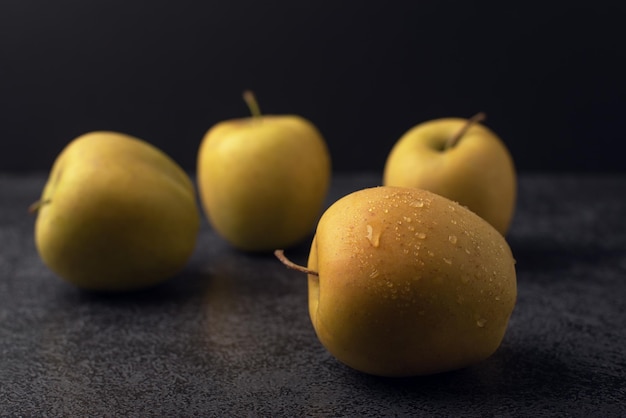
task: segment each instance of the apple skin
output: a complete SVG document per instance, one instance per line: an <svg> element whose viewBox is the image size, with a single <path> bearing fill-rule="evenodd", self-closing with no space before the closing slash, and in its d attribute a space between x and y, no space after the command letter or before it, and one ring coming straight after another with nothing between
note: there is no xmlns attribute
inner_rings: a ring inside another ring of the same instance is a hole
<svg viewBox="0 0 626 418"><path fill-rule="evenodd" d="M501 343L516 301L516 284L515 261L504 237L479 216L450 200L425 190L381 186L354 192L340 199L324 212L319 222L309 255L308 268L320 275L308 274L309 313L315 331L322 344L341 362L359 371L375 375L393 377L426 375L462 368L481 362L493 354Z"/></svg>
<svg viewBox="0 0 626 418"><path fill-rule="evenodd" d="M460 118L443 118L422 123L409 130L396 142L386 160L383 177L383 185L420 188L439 194L466 206L493 225L502 235L506 235L513 217L516 202L517 186L516 173L513 160L506 146L494 132L482 124L474 123L456 145L444 151L446 141L460 130L468 120Z"/></svg>
<svg viewBox="0 0 626 418"><path fill-rule="evenodd" d="M204 137L198 152L197 175L199 192L205 213L214 229L233 246L241 250L255 252L265 252L293 246L312 234L321 213L331 178L331 160L325 141L316 127L309 121L297 115L264 115L220 122L212 127Z"/></svg>
<svg viewBox="0 0 626 418"><path fill-rule="evenodd" d="M171 159L157 148L139 139L117 132L99 131L85 134L70 142L57 157L39 203L35 225L35 243L42 260L56 274L80 288L97 291L129 291L154 285L171 277L181 270L194 250L200 223L200 215L193 184L187 174Z"/></svg>

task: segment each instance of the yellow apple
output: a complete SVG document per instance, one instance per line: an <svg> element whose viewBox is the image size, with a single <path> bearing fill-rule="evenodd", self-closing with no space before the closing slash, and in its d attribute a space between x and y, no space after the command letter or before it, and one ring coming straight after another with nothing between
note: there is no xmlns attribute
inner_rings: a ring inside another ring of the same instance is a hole
<svg viewBox="0 0 626 418"><path fill-rule="evenodd" d="M308 274L308 294L310 318L319 340L338 360L355 369L370 374L395 377L432 374L462 368L483 361L494 353L501 343L516 301L516 275L513 256L503 236L484 220L464 207L442 196L420 189L381 186L361 190L343 197L326 210L320 219L309 255L308 268L300 268Z"/></svg>
<svg viewBox="0 0 626 418"><path fill-rule="evenodd" d="M205 135L198 151L197 174L199 192L205 213L214 229L236 248L247 251L268 251L297 244L312 233L321 212L331 178L331 163L326 143L317 128L309 121L297 115L261 115L251 94L247 93L245 97L253 113L252 117L223 121L213 126Z"/></svg>
<svg viewBox="0 0 626 418"><path fill-rule="evenodd" d="M153 146L141 140L121 133L100 131L85 134L70 142L56 159L40 200L31 208L37 211L35 230L36 247L44 263L59 276L81 288L100 291L123 291L137 289L156 284L174 275L184 266L194 249L200 221L200 216L193 184L187 174L169 157Z"/></svg>
<svg viewBox="0 0 626 418"><path fill-rule="evenodd" d="M457 118L444 118L430 121L417 125L404 134L393 147L385 163L383 179L383 185L420 188L439 194L466 206L493 225L503 235L507 234L514 212L517 191L516 174L513 160L507 148L498 136L490 129L479 123L485 117L482 113L468 120Z"/></svg>

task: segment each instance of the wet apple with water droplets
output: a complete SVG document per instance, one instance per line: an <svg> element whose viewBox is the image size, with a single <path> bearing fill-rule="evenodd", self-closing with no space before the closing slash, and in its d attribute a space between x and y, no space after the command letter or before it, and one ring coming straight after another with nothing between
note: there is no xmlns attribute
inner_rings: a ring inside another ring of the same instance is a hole
<svg viewBox="0 0 626 418"><path fill-rule="evenodd" d="M483 361L494 353L501 343L516 301L516 280L515 263L510 249L502 235L486 221L467 209L441 196L419 189L392 187L376 187L355 192L335 202L323 215L317 227L309 257L308 270L317 273L308 275L310 316L317 335L322 343L338 360L360 371L380 376L406 376L430 374L461 368Z"/></svg>

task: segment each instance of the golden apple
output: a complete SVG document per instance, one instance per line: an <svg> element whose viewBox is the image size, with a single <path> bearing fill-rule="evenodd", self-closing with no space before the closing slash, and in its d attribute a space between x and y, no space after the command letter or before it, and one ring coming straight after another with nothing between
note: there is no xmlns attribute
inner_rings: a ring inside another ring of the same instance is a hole
<svg viewBox="0 0 626 418"><path fill-rule="evenodd" d="M339 199L321 216L311 248L308 263L309 310L312 323L319 340L338 360L359 371L380 376L408 376L432 374L465 367L483 361L494 353L501 343L516 301L516 275L513 256L503 236L484 220L464 207L446 198L424 190L382 186L358 191Z"/></svg>
<svg viewBox="0 0 626 418"><path fill-rule="evenodd" d="M248 251L268 251L297 244L313 232L316 223L319 218L329 185L331 174L330 156L325 141L316 127L309 121L297 115L262 115L249 92L245 97L252 109L253 117L223 121L212 127L205 135L198 151L197 174L199 192L205 213L214 229L236 248Z"/></svg>
<svg viewBox="0 0 626 418"><path fill-rule="evenodd" d="M193 185L188 175L171 159L157 148L139 139L121 133L101 131L84 134L70 142L56 159L40 200L32 208L38 212L35 227L35 243L42 260L52 271L80 288L102 291L123 291L141 288L156 284L174 275L184 266L194 249L200 221L200 216Z"/></svg>
<svg viewBox="0 0 626 418"><path fill-rule="evenodd" d="M502 235L506 235L514 213L517 190L516 174L513 160L506 146L494 132L478 122L484 118L484 114L480 114L469 120L458 118L444 118L430 121L417 125L404 134L393 147L385 163L383 179L383 185L420 188L439 194L466 206L493 225Z"/></svg>

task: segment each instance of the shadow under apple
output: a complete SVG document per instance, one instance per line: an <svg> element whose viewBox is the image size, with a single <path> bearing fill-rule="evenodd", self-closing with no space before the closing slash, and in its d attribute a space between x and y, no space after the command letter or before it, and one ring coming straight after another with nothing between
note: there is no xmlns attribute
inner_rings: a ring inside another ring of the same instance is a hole
<svg viewBox="0 0 626 418"><path fill-rule="evenodd" d="M516 268L518 272L566 271L576 267L592 268L602 264L612 264L626 257L626 251L621 248L616 248L585 242L578 244L571 241L561 241L544 237L519 237L514 235L509 238L509 244L516 260Z"/></svg>
<svg viewBox="0 0 626 418"><path fill-rule="evenodd" d="M617 399L615 405L603 405L603 411L619 411L620 406L617 400L623 388L623 381L619 376L606 374L594 369L593 365L574 361L568 354L549 347L526 346L522 347L505 343L493 356L481 363L464 369L434 375L406 378L382 378L363 374L345 367L344 373L337 374L343 385L374 392L381 396L404 400L405 405L396 405L398 410L427 411L432 408L445 415L440 406L445 404L452 411L487 411L491 414L535 416L548 408L555 410L554 404L566 405L583 395L586 399L603 398ZM590 409L580 413L595 413ZM586 402L587 408L594 407Z"/></svg>

